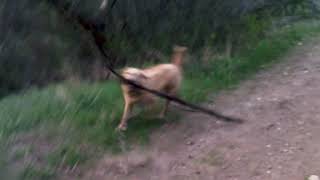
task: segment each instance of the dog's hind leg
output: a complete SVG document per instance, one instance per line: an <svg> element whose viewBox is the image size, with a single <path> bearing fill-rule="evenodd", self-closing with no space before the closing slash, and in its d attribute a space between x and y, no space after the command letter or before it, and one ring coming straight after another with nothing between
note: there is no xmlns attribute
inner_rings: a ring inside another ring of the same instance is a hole
<svg viewBox="0 0 320 180"><path fill-rule="evenodd" d="M160 113L159 118L163 119L165 116L168 110L169 104L170 104L170 100L166 99L165 102L164 107ZM177 92L171 89L167 88L166 91L167 91L169 95L175 95L176 93Z"/></svg>
<svg viewBox="0 0 320 180"><path fill-rule="evenodd" d="M164 107L161 112L159 116L159 118L163 119L165 116L168 110L169 104L170 104L170 100L166 99ZM165 88L165 90L169 95L176 96L177 94L177 88L173 88L169 86L170 87Z"/></svg>

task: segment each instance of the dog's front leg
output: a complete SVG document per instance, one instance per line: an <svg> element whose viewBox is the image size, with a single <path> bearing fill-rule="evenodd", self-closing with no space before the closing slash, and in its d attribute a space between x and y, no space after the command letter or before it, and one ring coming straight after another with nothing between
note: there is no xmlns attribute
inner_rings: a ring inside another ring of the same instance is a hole
<svg viewBox="0 0 320 180"><path fill-rule="evenodd" d="M117 129L123 131L125 131L127 128L127 123L129 116L131 112L132 107L132 103L130 102L125 102L124 112L123 113L121 121Z"/></svg>
<svg viewBox="0 0 320 180"><path fill-rule="evenodd" d="M161 112L159 116L159 118L163 119L165 116L167 112L169 104L171 103L169 102L171 101L167 100L166 99L164 107Z"/></svg>

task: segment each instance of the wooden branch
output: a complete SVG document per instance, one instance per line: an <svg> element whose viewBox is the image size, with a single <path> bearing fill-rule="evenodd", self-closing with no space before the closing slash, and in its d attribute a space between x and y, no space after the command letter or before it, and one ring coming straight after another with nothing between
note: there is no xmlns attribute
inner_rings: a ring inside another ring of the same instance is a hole
<svg viewBox="0 0 320 180"><path fill-rule="evenodd" d="M108 3L108 0L102 0L102 2L99 8L101 10L99 11L104 11L107 7Z"/></svg>
<svg viewBox="0 0 320 180"><path fill-rule="evenodd" d="M48 0L48 2L52 4L66 19L72 20L77 23L92 36L96 46L102 55L105 59L107 63L105 65L108 70L112 73L123 83L129 84L134 87L139 89L150 93L157 96L174 102L179 104L209 115L214 116L221 120L229 122L240 123L244 122L244 120L237 118L226 116L220 113L210 109L193 104L174 96L171 96L165 93L145 87L125 78L120 74L113 69L112 65L109 60L116 57L111 52L107 53L104 48L104 45L107 41L107 39L101 30L96 23L96 22L85 19L79 15L74 13L63 13L69 11L65 7L69 6L59 6L58 3L53 3L58 0ZM116 0L113 1L116 2Z"/></svg>

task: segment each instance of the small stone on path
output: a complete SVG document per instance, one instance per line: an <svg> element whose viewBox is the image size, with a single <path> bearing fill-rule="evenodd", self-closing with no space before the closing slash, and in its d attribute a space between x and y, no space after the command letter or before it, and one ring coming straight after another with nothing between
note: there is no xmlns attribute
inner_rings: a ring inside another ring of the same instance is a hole
<svg viewBox="0 0 320 180"><path fill-rule="evenodd" d="M319 176L314 175L310 175L312 176L309 176L308 180L320 180Z"/></svg>

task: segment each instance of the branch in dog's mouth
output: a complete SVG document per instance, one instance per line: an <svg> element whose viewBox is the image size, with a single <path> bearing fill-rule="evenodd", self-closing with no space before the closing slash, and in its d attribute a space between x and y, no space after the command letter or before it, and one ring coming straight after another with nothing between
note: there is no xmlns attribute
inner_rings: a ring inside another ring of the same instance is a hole
<svg viewBox="0 0 320 180"><path fill-rule="evenodd" d="M134 87L139 89L150 93L157 96L179 104L195 110L215 117L224 121L230 122L241 123L245 121L243 119L226 116L220 113L210 109L196 105L181 99L177 97L166 94L143 86L123 77L123 76L113 69L112 65L109 60L111 55L106 52L103 46L107 40L107 39L103 33L104 29L99 28L99 24L93 20L86 19L77 14L73 12L69 13L64 13L68 11L68 6L64 5L64 6L59 5L59 3L55 0L48 0L48 2L52 4L57 11L65 18L70 20L81 26L85 30L92 35L94 43L101 54L106 61L106 68L112 73L121 81ZM97 22L100 23L102 22Z"/></svg>

